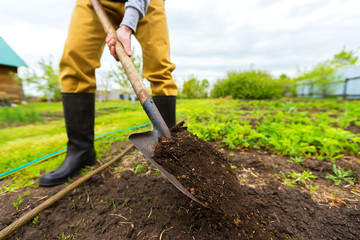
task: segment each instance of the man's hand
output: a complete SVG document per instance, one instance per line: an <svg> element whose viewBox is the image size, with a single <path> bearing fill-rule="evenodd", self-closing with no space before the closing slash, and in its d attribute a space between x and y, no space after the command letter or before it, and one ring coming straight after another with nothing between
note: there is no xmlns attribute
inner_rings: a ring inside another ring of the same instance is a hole
<svg viewBox="0 0 360 240"><path fill-rule="evenodd" d="M124 48L126 54L130 57L132 56L131 47L131 36L133 32L132 29L125 25L121 25L119 29L116 31L117 35L117 37L122 44ZM109 48L111 55L118 61L119 61L118 57L116 54L115 49L115 45L116 41L114 36L108 34L105 40Z"/></svg>

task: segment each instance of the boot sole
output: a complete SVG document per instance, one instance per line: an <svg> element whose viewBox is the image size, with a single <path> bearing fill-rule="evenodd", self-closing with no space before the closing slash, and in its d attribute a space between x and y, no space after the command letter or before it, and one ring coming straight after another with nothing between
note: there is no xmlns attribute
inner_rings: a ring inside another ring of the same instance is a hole
<svg viewBox="0 0 360 240"><path fill-rule="evenodd" d="M91 162L85 164L85 165L78 169L74 171L74 173L64 179L65 178L57 179L52 179L48 181L44 181L44 179L40 178L38 182L39 184L39 186L46 187L50 187L55 186L68 182L68 178L71 177L69 178L76 176L79 172L80 170L86 166L91 166L95 164L96 164L97 161L96 158Z"/></svg>

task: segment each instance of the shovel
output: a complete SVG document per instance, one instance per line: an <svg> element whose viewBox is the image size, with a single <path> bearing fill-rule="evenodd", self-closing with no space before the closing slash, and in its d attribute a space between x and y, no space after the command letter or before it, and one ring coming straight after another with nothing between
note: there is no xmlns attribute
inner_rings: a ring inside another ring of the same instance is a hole
<svg viewBox="0 0 360 240"><path fill-rule="evenodd" d="M154 154L155 146L158 142L159 137L164 136L171 138L170 131L157 108L146 89L138 72L130 59L126 54L121 43L118 41L116 32L112 24L104 10L99 0L90 0L97 15L106 33L115 37L116 38L115 51L137 96L137 97L146 113L153 125L153 131L130 134L129 139L135 146L161 173L165 175L166 178L182 192L190 198L201 205L208 208L206 205L197 199L176 179L176 177L167 171L152 158Z"/></svg>

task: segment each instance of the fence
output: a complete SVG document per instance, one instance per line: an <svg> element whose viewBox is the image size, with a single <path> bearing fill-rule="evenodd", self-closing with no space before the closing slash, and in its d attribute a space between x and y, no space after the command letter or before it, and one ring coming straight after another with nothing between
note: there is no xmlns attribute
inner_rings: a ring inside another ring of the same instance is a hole
<svg viewBox="0 0 360 240"><path fill-rule="evenodd" d="M334 90L335 90L333 94L326 94L325 96L322 94L316 93L319 91L314 91L315 87L310 84L307 82L301 84L301 86L297 85L298 92L298 96L320 97L339 97L345 99L355 99L360 98L360 81L357 87L356 84L352 84L355 86L352 86L351 91L353 93L349 93L349 82L352 81L356 80L360 80L360 78L360 76L356 76L358 77L352 77L346 78L342 81L333 83L334 86L335 84Z"/></svg>
<svg viewBox="0 0 360 240"><path fill-rule="evenodd" d="M348 82L351 80L358 80L360 79L360 75L359 77L345 78L344 82L344 86L343 91L342 98L345 99L348 97L346 96L356 97L360 97L360 94L347 94L347 90ZM360 91L360 87L358 90Z"/></svg>

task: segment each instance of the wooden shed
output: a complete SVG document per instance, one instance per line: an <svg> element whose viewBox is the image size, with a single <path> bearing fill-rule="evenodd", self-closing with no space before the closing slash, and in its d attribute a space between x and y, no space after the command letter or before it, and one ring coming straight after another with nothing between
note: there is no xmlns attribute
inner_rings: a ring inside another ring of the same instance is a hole
<svg viewBox="0 0 360 240"><path fill-rule="evenodd" d="M22 89L11 73L18 73L18 67L23 66L27 66L25 62L14 52L8 44L4 41L2 37L0 37L0 97L9 99L12 103L19 103L22 101L23 95Z"/></svg>

